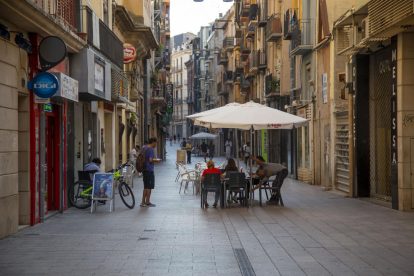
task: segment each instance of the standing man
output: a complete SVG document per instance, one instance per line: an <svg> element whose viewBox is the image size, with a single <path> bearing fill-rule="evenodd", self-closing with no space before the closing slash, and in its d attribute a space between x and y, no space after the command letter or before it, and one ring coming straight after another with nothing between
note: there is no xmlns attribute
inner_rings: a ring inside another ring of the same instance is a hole
<svg viewBox="0 0 414 276"><path fill-rule="evenodd" d="M201 148L205 162L208 162L206 161L207 155L207 150L208 146L203 139L201 146Z"/></svg>
<svg viewBox="0 0 414 276"><path fill-rule="evenodd" d="M185 138L183 138L183 142L180 144L181 150L185 150L186 148L187 142L186 144Z"/></svg>
<svg viewBox="0 0 414 276"><path fill-rule="evenodd" d="M268 163L263 161L264 159L260 156L255 158L252 155L248 156L260 166L256 174L265 180L270 178L271 176L276 175L276 179L272 182L272 187L280 187L276 192L272 192L272 195L269 201L266 202L266 204L271 205L279 205L280 196L280 190L283 184L284 179L288 176L288 171L286 167L281 164L275 163ZM258 189L261 184L260 182L253 188L253 192Z"/></svg>
<svg viewBox="0 0 414 276"><path fill-rule="evenodd" d="M249 164L249 157L251 153L250 142L246 142L248 143L244 146L244 150L245 154L244 161L246 166L246 170L248 168Z"/></svg>
<svg viewBox="0 0 414 276"><path fill-rule="evenodd" d="M167 132L166 135L166 140L168 141L170 137L169 132Z"/></svg>
<svg viewBox="0 0 414 276"><path fill-rule="evenodd" d="M172 145L173 138L171 137L169 138L170 144L171 147Z"/></svg>
<svg viewBox="0 0 414 276"><path fill-rule="evenodd" d="M180 134L177 135L178 143L180 143Z"/></svg>
<svg viewBox="0 0 414 276"><path fill-rule="evenodd" d="M175 133L174 135L174 145L176 142L177 137Z"/></svg>
<svg viewBox="0 0 414 276"><path fill-rule="evenodd" d="M226 150L226 160L227 160L231 157L231 153L232 143L230 139L229 138L225 144Z"/></svg>
<svg viewBox="0 0 414 276"><path fill-rule="evenodd" d="M192 147L190 141L189 139L186 145L185 149L187 153L187 163L191 164L191 155Z"/></svg>
<svg viewBox="0 0 414 276"><path fill-rule="evenodd" d="M157 138L153 137L149 139L148 145L145 145L142 149L144 153L146 151L146 169L143 173L143 177L144 187L142 202L140 206L143 207L154 207L157 205L152 204L150 201L151 192L155 185L154 166L155 163L159 163L161 161L156 159L155 160L154 149L157 145ZM149 147L148 151L145 150Z"/></svg>

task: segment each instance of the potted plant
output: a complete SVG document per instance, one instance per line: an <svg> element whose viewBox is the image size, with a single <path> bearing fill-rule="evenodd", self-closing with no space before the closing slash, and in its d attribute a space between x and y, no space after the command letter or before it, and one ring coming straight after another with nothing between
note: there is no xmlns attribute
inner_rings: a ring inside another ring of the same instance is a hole
<svg viewBox="0 0 414 276"><path fill-rule="evenodd" d="M276 78L277 77L272 77L272 79L269 83L269 88L272 93L274 92L276 93L280 92L280 79Z"/></svg>

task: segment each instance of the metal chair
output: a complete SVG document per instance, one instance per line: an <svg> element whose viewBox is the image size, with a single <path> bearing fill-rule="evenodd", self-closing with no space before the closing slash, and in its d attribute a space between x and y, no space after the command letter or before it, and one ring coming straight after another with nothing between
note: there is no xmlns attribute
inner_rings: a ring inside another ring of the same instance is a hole
<svg viewBox="0 0 414 276"><path fill-rule="evenodd" d="M274 191L280 195L280 201L282 206L284 206L282 198L280 191L280 175L281 177L280 171L273 180L277 180L277 182L276 187L271 187L270 185L270 181L272 181L270 178L265 180L261 180L261 182L264 182L259 184L261 184L259 187L259 198L260 206L262 206L262 190L268 191L267 190L273 191L271 193ZM267 185L263 185L263 183L266 183L267 181ZM266 191L266 195L267 197L267 193ZM269 201L268 197L267 198Z"/></svg>
<svg viewBox="0 0 414 276"><path fill-rule="evenodd" d="M97 170L93 170L91 171L78 171L78 180L84 180L88 181L93 182L93 181L90 176L90 174L93 174L99 171Z"/></svg>
<svg viewBox="0 0 414 276"><path fill-rule="evenodd" d="M231 174L229 174L229 178L228 189L230 196L232 192L240 192L240 198L243 202L243 206L246 206L247 198L247 186L246 182L245 175L244 173L232 172L227 172ZM228 204L229 209L231 204ZM241 194L245 194L242 196Z"/></svg>
<svg viewBox="0 0 414 276"><path fill-rule="evenodd" d="M184 194L185 192L185 191L188 187L188 183L191 182L193 182L193 195L194 193L194 181L196 181L195 174L194 176L194 171L190 170L185 170L187 169L183 167L185 166L181 166L179 169L179 171L181 178L180 188L179 192L180 194L183 182L187 182L186 183L184 190Z"/></svg>
<svg viewBox="0 0 414 276"><path fill-rule="evenodd" d="M204 181L201 186L201 208L204 208L204 190L209 189L206 191L210 191L215 192L220 191L222 186L221 181L220 174L218 173L208 173L210 174L206 174L205 177Z"/></svg>

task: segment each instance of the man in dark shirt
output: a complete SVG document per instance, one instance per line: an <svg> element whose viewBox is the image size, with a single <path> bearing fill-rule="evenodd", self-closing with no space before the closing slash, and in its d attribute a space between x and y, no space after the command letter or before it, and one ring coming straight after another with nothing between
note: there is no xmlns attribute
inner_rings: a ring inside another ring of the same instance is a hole
<svg viewBox="0 0 414 276"><path fill-rule="evenodd" d="M206 163L207 161L206 162L207 155L207 150L208 146L203 139L201 146L202 151L205 161Z"/></svg>

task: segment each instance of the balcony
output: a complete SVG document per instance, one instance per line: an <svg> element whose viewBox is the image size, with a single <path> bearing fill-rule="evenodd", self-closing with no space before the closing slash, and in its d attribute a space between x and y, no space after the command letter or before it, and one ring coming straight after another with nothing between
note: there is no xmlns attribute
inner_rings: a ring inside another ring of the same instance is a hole
<svg viewBox="0 0 414 276"><path fill-rule="evenodd" d="M240 91L245 92L250 92L250 81L247 80L244 76L245 75L241 75L240 78Z"/></svg>
<svg viewBox="0 0 414 276"><path fill-rule="evenodd" d="M290 40L292 36L292 30L293 26L296 22L297 21L298 9L288 9L285 14L284 17L284 30L283 39L286 40Z"/></svg>
<svg viewBox="0 0 414 276"><path fill-rule="evenodd" d="M167 106L166 98L166 94L163 88L158 86L159 87L155 87L155 89L151 92L151 96L150 103L152 104L156 104L162 106Z"/></svg>
<svg viewBox="0 0 414 276"><path fill-rule="evenodd" d="M233 37L226 37L225 39L224 37L223 43L223 47L224 53L230 52L234 49L235 45L235 38Z"/></svg>
<svg viewBox="0 0 414 276"><path fill-rule="evenodd" d="M183 104L183 100L180 98L176 99L174 99L174 102L173 100L174 105L182 105Z"/></svg>
<svg viewBox="0 0 414 276"><path fill-rule="evenodd" d="M227 54L223 53L222 53L218 55L217 64L219 65L223 65L223 66L227 65L228 61L228 59Z"/></svg>
<svg viewBox="0 0 414 276"><path fill-rule="evenodd" d="M272 14L274 15L270 16L267 22L266 31L266 41L269 42L275 42L283 35L282 32L282 23L279 14Z"/></svg>
<svg viewBox="0 0 414 276"><path fill-rule="evenodd" d="M249 73L251 73L253 75L257 73L258 69L258 52L256 51L252 51L249 58Z"/></svg>
<svg viewBox="0 0 414 276"><path fill-rule="evenodd" d="M248 26L251 27L257 27L259 24L259 16L258 11L259 5L257 4L252 4L250 5L249 14L249 22Z"/></svg>
<svg viewBox="0 0 414 276"><path fill-rule="evenodd" d="M247 58L251 51L251 42L250 42L245 38L241 38L240 43L240 48L241 56Z"/></svg>
<svg viewBox="0 0 414 276"><path fill-rule="evenodd" d="M172 117L173 121L182 121L183 119L184 118L180 115L173 115Z"/></svg>
<svg viewBox="0 0 414 276"><path fill-rule="evenodd" d="M267 17L268 8L267 10L268 0L261 0L261 2L259 5L259 12L258 10L259 16L259 20L258 27L266 27L267 23L268 15Z"/></svg>
<svg viewBox="0 0 414 276"><path fill-rule="evenodd" d="M242 57L239 55L238 54L235 58L235 64L236 72L240 72L239 73L243 72L244 68L244 65L245 61L243 61Z"/></svg>
<svg viewBox="0 0 414 276"><path fill-rule="evenodd" d="M256 27L248 27L248 29L246 33L246 37L245 35L246 38L250 36L254 36L255 35Z"/></svg>
<svg viewBox="0 0 414 276"><path fill-rule="evenodd" d="M193 103L193 98L191 97L186 97L185 100L186 103L189 104Z"/></svg>
<svg viewBox="0 0 414 276"><path fill-rule="evenodd" d="M183 84L181 81L177 81L179 82L174 82L173 85L174 88L182 88Z"/></svg>
<svg viewBox="0 0 414 276"><path fill-rule="evenodd" d="M267 58L265 50L259 50L258 53L258 67L259 71L265 71L267 67Z"/></svg>
<svg viewBox="0 0 414 276"><path fill-rule="evenodd" d="M280 80L278 80L271 75L273 74L271 74L265 77L265 97L267 98L280 96Z"/></svg>
<svg viewBox="0 0 414 276"><path fill-rule="evenodd" d="M248 19L250 11L250 4L251 0L242 0L241 3L242 7L241 5L241 11L240 15L243 19L244 18Z"/></svg>
<svg viewBox="0 0 414 276"><path fill-rule="evenodd" d="M226 84L232 84L233 82L233 71L227 71L223 73L223 83Z"/></svg>
<svg viewBox="0 0 414 276"><path fill-rule="evenodd" d="M311 37L312 32L311 31L312 26L311 22L312 20L307 19L309 20L304 19L306 20L300 20L295 24L293 26L292 31L291 54L292 55L305 55L312 51L313 47L313 41Z"/></svg>

